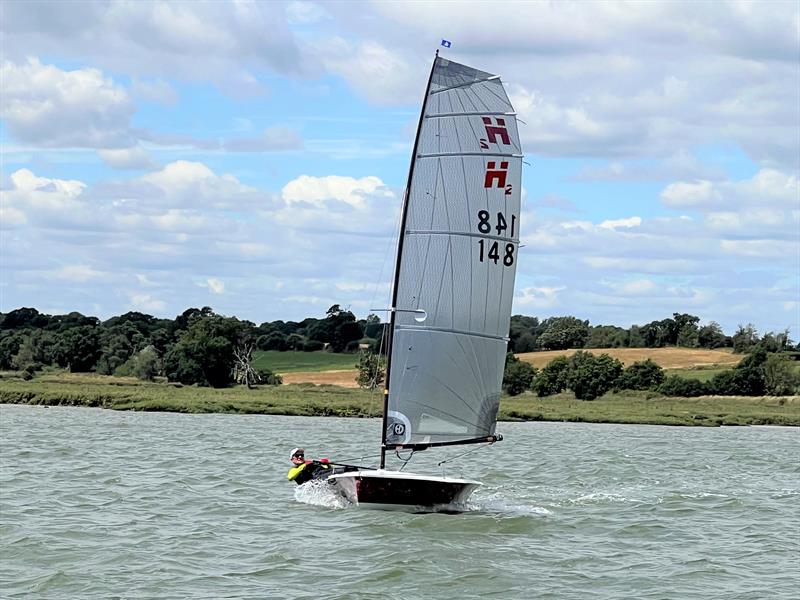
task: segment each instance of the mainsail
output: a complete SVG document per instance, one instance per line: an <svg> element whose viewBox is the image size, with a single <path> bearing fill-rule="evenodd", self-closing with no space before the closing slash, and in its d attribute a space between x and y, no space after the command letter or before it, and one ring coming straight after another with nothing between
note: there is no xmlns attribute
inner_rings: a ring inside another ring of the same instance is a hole
<svg viewBox="0 0 800 600"><path fill-rule="evenodd" d="M499 77L436 56L426 93L404 203L393 295L383 440L383 448L419 447L467 442L494 434L501 389L519 245L522 154L514 112Z"/></svg>

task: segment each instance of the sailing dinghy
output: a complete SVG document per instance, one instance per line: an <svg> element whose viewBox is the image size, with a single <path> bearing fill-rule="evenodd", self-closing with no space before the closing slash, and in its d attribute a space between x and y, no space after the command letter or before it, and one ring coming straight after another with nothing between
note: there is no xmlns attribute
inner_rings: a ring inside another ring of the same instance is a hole
<svg viewBox="0 0 800 600"><path fill-rule="evenodd" d="M353 504L437 506L463 504L480 483L476 481L385 470L387 452L414 451L460 444L493 443L503 438L495 432L505 360L519 243L522 156L515 115L499 77L437 56L437 51L424 99L403 204L387 338L387 359L380 467L330 475L328 481Z"/></svg>

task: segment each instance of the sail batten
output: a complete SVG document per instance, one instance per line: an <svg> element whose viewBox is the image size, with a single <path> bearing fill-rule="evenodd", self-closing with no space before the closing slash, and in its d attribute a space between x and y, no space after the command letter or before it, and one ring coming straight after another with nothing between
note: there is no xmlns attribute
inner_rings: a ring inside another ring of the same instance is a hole
<svg viewBox="0 0 800 600"><path fill-rule="evenodd" d="M427 158L459 156L486 156L501 157L524 158L524 154L514 153L488 152L443 152L439 153L418 154L416 157L422 159Z"/></svg>
<svg viewBox="0 0 800 600"><path fill-rule="evenodd" d="M522 154L514 111L498 76L437 57L434 63L420 119L406 194L392 306L404 309L392 312L386 415L384 422L384 448L414 445L440 445L471 442L494 434L506 351L520 233L520 203Z"/></svg>

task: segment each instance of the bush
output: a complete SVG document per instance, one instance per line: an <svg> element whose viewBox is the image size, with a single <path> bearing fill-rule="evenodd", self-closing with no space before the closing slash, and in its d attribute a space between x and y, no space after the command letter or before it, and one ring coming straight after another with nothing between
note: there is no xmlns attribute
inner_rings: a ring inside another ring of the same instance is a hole
<svg viewBox="0 0 800 600"><path fill-rule="evenodd" d="M567 388L567 376L570 367L568 359L562 355L549 362L537 375L532 385L533 390L539 397L547 396L559 393L563 391Z"/></svg>
<svg viewBox="0 0 800 600"><path fill-rule="evenodd" d="M519 359L511 353L507 353L504 374L502 385L504 391L510 396L514 396L530 389L535 378L536 374L536 369L530 364Z"/></svg>
<svg viewBox="0 0 800 600"><path fill-rule="evenodd" d="M765 390L768 395L789 395L798 393L800 385L800 377L794 370L794 365L792 360L785 356L777 353L769 355L764 365L765 386Z"/></svg>
<svg viewBox="0 0 800 600"><path fill-rule="evenodd" d="M281 376L266 368L259 368L255 369L256 379L256 383L264 385L281 385L283 381Z"/></svg>
<svg viewBox="0 0 800 600"><path fill-rule="evenodd" d="M567 378L567 387L573 391L577 399L584 400L594 400L612 389L620 377L623 371L623 367L621 362L607 354L602 354L596 358L591 352L578 351L570 359L570 368Z"/></svg>
<svg viewBox="0 0 800 600"><path fill-rule="evenodd" d="M663 369L649 358L648 360L635 362L625 369L617 384L617 389L640 390L656 389L663 382L665 377Z"/></svg>
<svg viewBox="0 0 800 600"><path fill-rule="evenodd" d="M316 340L308 340L303 343L302 349L304 352L308 352L321 351L324 347L324 343Z"/></svg>
<svg viewBox="0 0 800 600"><path fill-rule="evenodd" d="M360 387L373 390L383 384L385 375L385 358L378 354L367 351L360 353L359 360L357 365L358 373L356 380Z"/></svg>
<svg viewBox="0 0 800 600"><path fill-rule="evenodd" d="M698 380L684 378L677 375L669 375L657 389L659 393L669 396L686 397L698 397L709 393L708 387L705 383Z"/></svg>
<svg viewBox="0 0 800 600"><path fill-rule="evenodd" d="M765 374L764 365L767 360L767 353L762 349L758 349L744 359L733 369L718 374L708 383L713 394L724 395L762 396L765 392Z"/></svg>

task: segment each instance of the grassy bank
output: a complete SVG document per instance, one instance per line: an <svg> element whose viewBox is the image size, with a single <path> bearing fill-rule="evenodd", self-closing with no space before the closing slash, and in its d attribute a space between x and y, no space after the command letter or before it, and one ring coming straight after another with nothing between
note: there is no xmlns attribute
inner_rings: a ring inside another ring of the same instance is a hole
<svg viewBox="0 0 800 600"><path fill-rule="evenodd" d="M192 413L247 413L316 416L342 416L355 417L380 416L382 408L382 394L333 386L318 386L303 384L248 389L241 387L218 389L176 386L166 383L145 383L132 379L97 376L55 374L27 382L10 379L0 380L0 403L102 407L117 410L166 411ZM528 420L711 426L768 424L800 426L800 397L779 398L769 397L757 398L735 397L667 398L631 392L624 394L610 394L592 402L578 401L569 393L541 399L530 393L501 400L500 420Z"/></svg>

